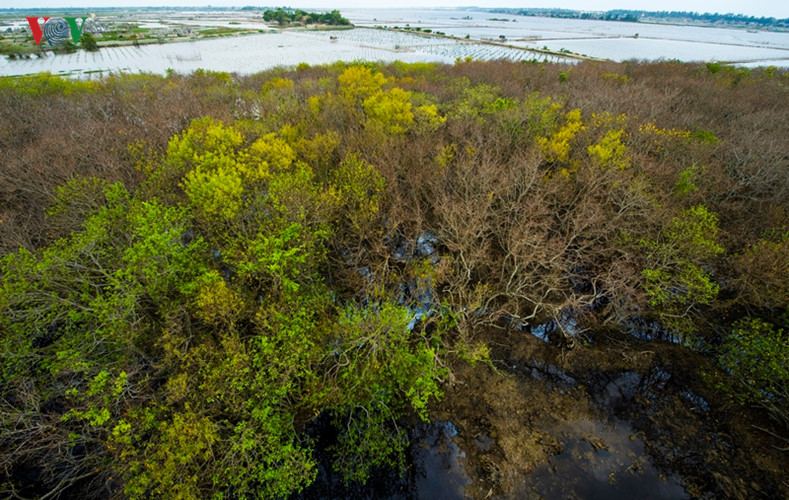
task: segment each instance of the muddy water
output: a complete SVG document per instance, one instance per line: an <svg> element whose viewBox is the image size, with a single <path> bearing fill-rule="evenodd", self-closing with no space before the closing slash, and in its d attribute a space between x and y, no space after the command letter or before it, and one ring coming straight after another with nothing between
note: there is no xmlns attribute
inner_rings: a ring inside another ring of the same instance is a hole
<svg viewBox="0 0 789 500"><path fill-rule="evenodd" d="M669 342L642 341L625 332L592 335L590 345L566 349L515 328L490 332L485 339L491 347L495 368L460 366L454 368L455 381L447 387L446 396L435 412L437 418L453 422L459 432L454 439L464 456L458 458L471 482L463 489L467 498L606 498L789 498L788 454L777 450L769 435L759 432L755 426L769 425L759 410L738 407L724 400L705 382L702 373L714 370L708 359L685 346Z"/></svg>
<svg viewBox="0 0 789 500"><path fill-rule="evenodd" d="M447 399L444 418L454 414L460 446L467 454L459 460L472 479L463 492L468 498L634 498L676 499L689 497L677 475L661 471L654 466L643 437L625 421L612 416L612 410L632 396L631 376L624 376L624 383L617 380L591 388L556 366L534 356L530 358L500 360L498 373L493 371L486 378L480 369L458 370L458 379ZM485 384L486 390L476 384Z"/></svg>
<svg viewBox="0 0 789 500"><path fill-rule="evenodd" d="M412 424L410 460L405 474L378 470L368 485L345 487L324 468L316 485L305 492L303 498L538 499L586 499L789 498L788 454L777 450L769 436L755 427L774 428L757 410L739 407L716 399L716 393L702 382L701 372L712 369L708 360L686 347L669 342L641 341L626 333L592 335L590 345L568 349L514 328L482 333L481 337L492 349L493 366L457 364L445 389L445 398L432 409L433 422Z"/></svg>
<svg viewBox="0 0 789 500"><path fill-rule="evenodd" d="M638 498L643 499L661 499L684 498L688 496L677 477L661 474L652 464L643 442L626 422L615 420L607 422L583 418L556 426L553 430L562 446L562 451L537 467L514 486L513 496L519 498L604 498L609 500Z"/></svg>

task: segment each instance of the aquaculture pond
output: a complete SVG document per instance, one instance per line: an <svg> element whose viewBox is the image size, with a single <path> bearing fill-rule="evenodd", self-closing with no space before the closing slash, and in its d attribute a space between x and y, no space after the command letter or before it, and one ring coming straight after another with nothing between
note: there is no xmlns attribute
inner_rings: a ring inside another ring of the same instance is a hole
<svg viewBox="0 0 789 500"><path fill-rule="evenodd" d="M344 12L357 28L338 31L276 30L259 22L259 18L214 12L191 16L171 11L160 22L143 17L142 27L154 28L177 25L233 27L259 30L260 34L199 40L182 38L170 43L134 46L106 47L95 53L58 54L45 50L25 58L0 58L0 76L13 76L43 72L93 78L120 72L149 72L164 74L169 68L178 72L190 72L199 68L248 74L280 66L291 66L299 63L318 64L355 60L453 63L457 59L531 61L573 63L578 60L560 55L568 52L617 61L634 60L722 61L738 65L789 66L789 34L782 32L751 32L741 29L727 29L517 16L498 18L489 13L447 10L359 9ZM18 20L9 25L22 28L26 22ZM554 53L541 52L545 48Z"/></svg>
<svg viewBox="0 0 789 500"><path fill-rule="evenodd" d="M337 61L375 61L436 62L451 63L458 59L472 58L482 60L508 59L513 60L536 60L552 62L571 62L567 58L534 52L529 50L448 39L441 39L413 34L365 28L344 31L286 31L231 37L134 46L107 47L95 52L78 51L72 54L57 54L46 50L23 59L10 59L0 56L0 76L13 76L43 72L79 77L84 79L101 77L113 73L129 73L150 72L163 75L169 70L185 73L200 69L248 74L282 66L294 66L300 63L314 64L327 64Z"/></svg>
<svg viewBox="0 0 789 500"><path fill-rule="evenodd" d="M743 65L774 65L785 68L789 62L789 34L784 32L752 31L741 29L684 26L522 16L484 12L447 10L359 9L345 12L356 26L407 26L412 29L437 31L461 38L468 36L472 40L500 40L502 36L508 44L531 48L546 48L556 51L563 49L582 54L619 61L632 59L645 60L674 59L685 61L725 61Z"/></svg>

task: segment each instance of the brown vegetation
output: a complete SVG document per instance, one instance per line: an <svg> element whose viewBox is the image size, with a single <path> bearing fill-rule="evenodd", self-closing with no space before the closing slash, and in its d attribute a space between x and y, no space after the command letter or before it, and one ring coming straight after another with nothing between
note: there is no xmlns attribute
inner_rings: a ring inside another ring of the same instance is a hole
<svg viewBox="0 0 789 500"><path fill-rule="evenodd" d="M348 432L338 462L349 478L365 479L370 465L392 464L378 455L403 446L399 432L384 430L405 410L368 411L409 395L409 409L423 415L450 358L489 362L488 331L511 336L550 320L565 351L649 324L656 336L705 345L711 366L700 383L721 396L723 412L754 412L771 447L786 447L786 395L789 312L789 73L772 69L748 70L673 63L583 63L571 68L542 64L468 61L449 66L422 64L303 66L247 76L200 71L188 76L127 75L96 82L72 82L49 76L0 80L0 256L5 256L0 293L2 347L15 356L2 373L4 494L88 494L143 498L161 491L188 496L213 490L275 496L298 490L313 478L305 429L319 413L332 414ZM267 410L283 419L258 419L249 402L268 393ZM751 487L738 481L736 491L710 484L700 493L746 495ZM268 479L264 464L288 464L276 480ZM80 370L65 366L66 355L83 356ZM116 363L111 386L102 355ZM197 436L191 444L175 438L187 430ZM786 493L786 485L770 482L772 494ZM341 350L343 334L359 337ZM370 377L364 391L353 378ZM776 365L767 380L759 369ZM395 389L374 390L395 379ZM250 438L255 431L271 441Z"/></svg>

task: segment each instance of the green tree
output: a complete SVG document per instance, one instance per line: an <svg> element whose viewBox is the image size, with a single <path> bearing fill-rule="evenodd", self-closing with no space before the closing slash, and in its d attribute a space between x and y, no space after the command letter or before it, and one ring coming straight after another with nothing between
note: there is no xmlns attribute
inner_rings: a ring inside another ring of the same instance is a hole
<svg viewBox="0 0 789 500"><path fill-rule="evenodd" d="M723 387L742 402L758 404L765 407L776 420L785 427L789 427L789 370L789 336L785 330L757 318L745 318L737 321L719 349L718 361L722 368L728 372L734 380L734 386Z"/></svg>
<svg viewBox="0 0 789 500"><path fill-rule="evenodd" d="M64 398L65 412L53 424L51 447L21 447L12 440L31 438L24 432L2 436L3 449L19 449L43 462L45 454L81 443L96 443L96 448L80 462L59 454L44 477L50 482L70 470L60 487L95 473L120 478L127 497L202 498L206 491L258 498L279 498L300 490L314 479L316 470L305 425L324 411L334 416L341 431L335 463L348 480L364 480L371 466L402 463L407 437L395 422L409 411L426 418L427 401L440 396L439 383L446 373L438 359L442 331L413 326L413 313L389 296L361 305L328 284L328 241L336 231L364 231L376 218L385 181L370 165L351 155L333 169L332 178L320 180L276 132L248 138L232 126L206 117L171 139L164 156L142 167L148 181L134 193L117 184L83 181L63 190L56 211L84 216L82 228L36 253L21 250L2 259L0 302L2 338L4 391L37 395L21 399L5 413L34 427L37 398ZM292 127L287 139L302 140ZM30 343L30 331L43 340Z"/></svg>
<svg viewBox="0 0 789 500"><path fill-rule="evenodd" d="M77 48L77 47L74 43L69 40L65 42L58 47L59 50L65 53L72 53L76 52Z"/></svg>
<svg viewBox="0 0 789 500"><path fill-rule="evenodd" d="M707 268L713 258L723 253L724 249L717 241L718 227L718 216L702 205L696 205L673 218L667 230L658 241L641 240L651 265L642 271L644 286L650 305L654 307L666 325L677 329L680 334L688 334L695 331L693 315L697 310L698 306L708 304L716 298L719 288Z"/></svg>
<svg viewBox="0 0 789 500"><path fill-rule="evenodd" d="M80 44L85 50L93 52L98 50L98 45L96 40L94 36L90 33L83 33L80 39Z"/></svg>

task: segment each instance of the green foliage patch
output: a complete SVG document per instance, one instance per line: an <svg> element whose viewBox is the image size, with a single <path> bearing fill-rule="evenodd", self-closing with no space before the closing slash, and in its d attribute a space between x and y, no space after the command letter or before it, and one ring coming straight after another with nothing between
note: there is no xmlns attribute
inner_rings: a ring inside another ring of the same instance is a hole
<svg viewBox="0 0 789 500"><path fill-rule="evenodd" d="M6 390L33 379L42 398L65 395L67 411L60 420L74 442L99 442L116 475L124 479L124 493L131 498L161 497L202 498L206 489L254 498L276 498L301 489L315 477L315 466L304 428L315 416L328 411L342 429L359 429L345 434L336 447L338 469L350 480L364 480L371 466L402 463L406 438L395 422L408 411L427 419L427 403L440 396L439 382L446 373L439 359L440 332L429 333L412 323L413 313L393 296L365 304L338 299L326 280L327 240L350 223L352 230L365 232L377 217L385 180L357 156L349 155L323 180L274 132L251 141L230 125L203 118L172 139L163 158L144 167L150 178L138 193L89 179L64 187L54 214L74 210L85 217L82 228L36 253L21 251L2 260L3 352L3 371ZM85 187L94 193L86 207L79 194ZM387 107L373 116L387 121ZM30 342L30 332L46 340ZM289 141L305 139L290 132Z"/></svg>

